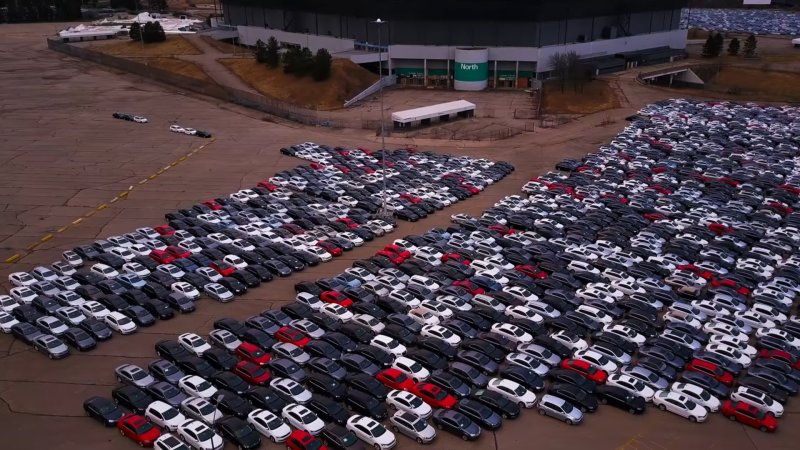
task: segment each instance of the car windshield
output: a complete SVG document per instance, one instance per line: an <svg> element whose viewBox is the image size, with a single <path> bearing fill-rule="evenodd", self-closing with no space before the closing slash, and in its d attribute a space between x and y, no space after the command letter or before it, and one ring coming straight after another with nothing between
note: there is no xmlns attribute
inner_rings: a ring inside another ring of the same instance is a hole
<svg viewBox="0 0 800 450"><path fill-rule="evenodd" d="M382 425L378 424L376 424L376 426L371 429L370 433L373 437L377 438L385 434L387 431Z"/></svg>
<svg viewBox="0 0 800 450"><path fill-rule="evenodd" d="M204 415L208 415L213 413L215 409L214 406L209 403L206 402L202 404L202 405L199 409L200 413Z"/></svg>
<svg viewBox="0 0 800 450"><path fill-rule="evenodd" d="M58 340L52 339L54 340L51 340L47 341L47 347L52 349L55 348L56 348L62 345Z"/></svg>
<svg viewBox="0 0 800 450"><path fill-rule="evenodd" d="M170 420L174 418L179 414L177 410L174 408L169 408L162 412L162 414L165 420Z"/></svg>
<svg viewBox="0 0 800 450"><path fill-rule="evenodd" d="M440 390L436 392L434 396L436 400L442 400L446 398L447 397L447 393L443 390Z"/></svg>
<svg viewBox="0 0 800 450"><path fill-rule="evenodd" d="M690 400L687 400L684 404L688 410L694 410L697 406L697 405L694 401Z"/></svg>
<svg viewBox="0 0 800 450"><path fill-rule="evenodd" d="M148 376L149 375L145 372L141 370L132 370L131 372L131 376L133 380L140 380Z"/></svg>
<svg viewBox="0 0 800 450"><path fill-rule="evenodd" d="M143 434L153 429L154 427L150 422L144 421L137 429L138 434Z"/></svg>
<svg viewBox="0 0 800 450"><path fill-rule="evenodd" d="M283 421L276 417L267 423L267 427L272 430L274 430L278 428L282 425L284 425Z"/></svg>
<svg viewBox="0 0 800 450"><path fill-rule="evenodd" d="M469 424L469 420L464 416L460 414L457 418L457 422L459 427L463 429L467 428Z"/></svg>
<svg viewBox="0 0 800 450"><path fill-rule="evenodd" d="M206 428L198 434L198 439L201 443L202 442L208 441L212 439L214 435L214 433L211 429L207 428Z"/></svg>
<svg viewBox="0 0 800 450"><path fill-rule="evenodd" d="M202 391L200 392L207 390L211 388L211 384L207 381L201 381L196 387L197 391Z"/></svg>
<svg viewBox="0 0 800 450"><path fill-rule="evenodd" d="M114 403L110 403L103 406L103 407L99 409L100 413L105 414L107 414L114 411L118 409L118 408Z"/></svg>
<svg viewBox="0 0 800 450"><path fill-rule="evenodd" d="M562 406L561 404L561 409L567 414L573 411L574 408L573 407L570 403L566 402L564 402Z"/></svg>
<svg viewBox="0 0 800 450"><path fill-rule="evenodd" d="M424 431L427 427L427 423L423 420L419 419L415 419L412 423L412 425L413 429L419 432L420 432Z"/></svg>
<svg viewBox="0 0 800 450"><path fill-rule="evenodd" d="M130 319L126 317L122 317L117 321L119 325L127 325L131 323L131 321Z"/></svg>
<svg viewBox="0 0 800 450"><path fill-rule="evenodd" d="M305 424L309 424L315 421L318 418L313 414L314 413L308 412L306 413L300 417L301 422Z"/></svg>

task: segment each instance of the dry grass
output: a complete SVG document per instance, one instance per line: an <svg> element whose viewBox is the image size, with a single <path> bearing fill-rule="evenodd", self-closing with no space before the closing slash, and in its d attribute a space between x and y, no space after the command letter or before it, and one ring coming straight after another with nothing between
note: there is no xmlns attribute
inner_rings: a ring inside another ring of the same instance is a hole
<svg viewBox="0 0 800 450"><path fill-rule="evenodd" d="M726 67L709 81L710 87L727 89L728 93L740 98L767 101L785 101L796 102L800 101L800 72L766 71L757 68L737 67Z"/></svg>
<svg viewBox="0 0 800 450"><path fill-rule="evenodd" d="M589 114L619 107L620 105L616 95L607 82L602 80L594 80L584 85L582 92L576 92L569 84L562 94L559 81L547 81L544 85L544 96L543 111L548 114Z"/></svg>
<svg viewBox="0 0 800 450"><path fill-rule="evenodd" d="M344 102L377 81L378 76L348 60L340 59L333 59L331 78L322 82L315 82L310 76L300 77L284 73L282 68L272 69L263 64L259 64L253 59L230 58L218 60L246 83L264 95L270 97L309 109L328 110L341 108Z"/></svg>
<svg viewBox="0 0 800 450"><path fill-rule="evenodd" d="M239 46L238 47L230 43L221 41L215 39L210 36L200 36L200 40L201 39L212 47L223 53L230 54L242 54L251 53L249 49Z"/></svg>
<svg viewBox="0 0 800 450"><path fill-rule="evenodd" d="M178 55L197 55L203 53L182 36L168 36L166 41L155 43L148 43L143 46L141 42L129 40L113 41L110 43L92 45L91 48L97 51L107 54L124 57L151 56L164 57Z"/></svg>
<svg viewBox="0 0 800 450"><path fill-rule="evenodd" d="M170 57L157 57L153 58L136 58L135 60L153 67L203 81L214 82L203 70L200 66L192 62Z"/></svg>

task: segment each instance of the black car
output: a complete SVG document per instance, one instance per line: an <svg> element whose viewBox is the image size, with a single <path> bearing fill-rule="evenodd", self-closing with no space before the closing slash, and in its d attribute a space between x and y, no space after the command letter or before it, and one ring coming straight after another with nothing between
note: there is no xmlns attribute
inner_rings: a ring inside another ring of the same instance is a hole
<svg viewBox="0 0 800 450"><path fill-rule="evenodd" d="M75 327L68 329L61 337L62 340L68 344L76 348L80 351L87 351L96 347L97 341L83 329Z"/></svg>
<svg viewBox="0 0 800 450"><path fill-rule="evenodd" d="M257 386L244 394L244 398L251 404L253 408L265 409L279 415L281 414L282 410L287 404L285 400L272 390L272 388L267 387Z"/></svg>
<svg viewBox="0 0 800 450"><path fill-rule="evenodd" d="M347 375L347 370L340 364L336 361L322 357L316 357L309 360L306 366L310 371L323 374L330 376L338 381L344 380Z"/></svg>
<svg viewBox="0 0 800 450"><path fill-rule="evenodd" d="M172 293L162 300L172 308L183 313L190 313L196 311L196 306L193 300L183 295L176 293Z"/></svg>
<svg viewBox="0 0 800 450"><path fill-rule="evenodd" d="M391 366L395 359L394 355L380 348L371 345L361 344L351 353L364 356L381 368L387 368Z"/></svg>
<svg viewBox="0 0 800 450"><path fill-rule="evenodd" d="M343 383L325 374L311 373L306 381L307 388L312 392L328 396L337 401L343 400L347 395L347 388Z"/></svg>
<svg viewBox="0 0 800 450"><path fill-rule="evenodd" d="M529 369L515 365L510 365L501 371L501 376L518 383L530 390L534 392L540 392L544 390L544 380L534 372Z"/></svg>
<svg viewBox="0 0 800 450"><path fill-rule="evenodd" d="M248 329L243 323L235 319L229 318L222 318L214 321L214 328L223 329L230 332L240 338L240 340L243 335Z"/></svg>
<svg viewBox="0 0 800 450"><path fill-rule="evenodd" d="M245 419L252 410L251 405L241 396L231 391L224 389L219 389L209 401L213 404L224 414L233 416Z"/></svg>
<svg viewBox="0 0 800 450"><path fill-rule="evenodd" d="M551 381L555 382L571 384L589 393L594 393L596 389L596 384L593 382L588 380L576 372L564 369L553 369L546 375Z"/></svg>
<svg viewBox="0 0 800 450"><path fill-rule="evenodd" d="M483 403L471 398L466 398L458 401L455 410L463 414L482 427L491 430L499 429L502 424L502 417L499 415L489 407Z"/></svg>
<svg viewBox="0 0 800 450"><path fill-rule="evenodd" d="M341 425L333 424L328 424L322 431L319 436L319 437L329 449L336 450L364 450L365 448L364 444L359 440L353 432L348 430Z"/></svg>
<svg viewBox="0 0 800 450"><path fill-rule="evenodd" d="M307 375L305 371L295 362L286 358L272 358L267 364L268 367L276 377L288 378L300 383L306 381Z"/></svg>
<svg viewBox="0 0 800 450"><path fill-rule="evenodd" d="M436 409L432 415L432 423L440 430L447 431L461 437L463 440L476 440L481 435L481 428L468 417L458 411L442 409Z"/></svg>
<svg viewBox="0 0 800 450"><path fill-rule="evenodd" d="M233 373L228 371L223 371L207 379L218 389L225 389L234 393L241 395L247 392L251 389L251 386L241 378Z"/></svg>
<svg viewBox="0 0 800 450"><path fill-rule="evenodd" d="M773 383L764 379L750 376L746 376L736 381L739 386L744 386L751 387L757 390L765 393L771 397L776 401L783 404L787 402L790 394L786 391L778 387Z"/></svg>
<svg viewBox="0 0 800 450"><path fill-rule="evenodd" d="M450 371L452 373L473 386L481 388L486 387L489 380L488 376L472 365L461 362L455 362L450 365L449 373Z"/></svg>
<svg viewBox="0 0 800 450"><path fill-rule="evenodd" d="M574 385L566 383L553 383L548 390L549 394L559 397L578 407L583 412L595 412L598 406L597 399L582 389Z"/></svg>
<svg viewBox="0 0 800 450"><path fill-rule="evenodd" d="M125 315L132 319L137 326L148 327L154 325L156 321L155 317L149 312L145 309L139 306L130 306L120 311Z"/></svg>
<svg viewBox="0 0 800 450"><path fill-rule="evenodd" d="M624 389L614 386L601 385L597 387L595 394L600 403L610 405L627 411L632 414L640 414L644 413L646 406L646 401L640 396L635 395Z"/></svg>
<svg viewBox="0 0 800 450"><path fill-rule="evenodd" d="M390 390L386 386L376 379L375 380L374 375L367 375L362 373L350 376L345 379L345 383L350 387L361 391L379 400L385 400L387 397Z"/></svg>
<svg viewBox="0 0 800 450"><path fill-rule="evenodd" d="M36 338L43 335L42 331L36 326L32 324L24 322L20 322L20 323L13 325L11 329L12 336L27 344L31 345Z"/></svg>
<svg viewBox="0 0 800 450"><path fill-rule="evenodd" d="M518 405L501 394L496 392L483 389L479 389L473 393L471 397L475 400L487 406L497 413L501 415L503 419L513 419L518 417L523 406Z"/></svg>
<svg viewBox="0 0 800 450"><path fill-rule="evenodd" d="M480 339L464 339L459 345L459 349L464 350L468 350L480 352L490 358L496 363L500 363L505 360L506 353L500 348L490 342Z"/></svg>
<svg viewBox="0 0 800 450"><path fill-rule="evenodd" d="M319 338L319 339L329 343L344 352L350 352L356 349L358 345L354 341L344 334L339 332L329 332Z"/></svg>
<svg viewBox="0 0 800 450"><path fill-rule="evenodd" d="M434 338L418 338L417 345L419 348L428 350L436 353L444 357L449 360L453 360L457 354L457 350L455 347L451 346L442 340Z"/></svg>
<svg viewBox="0 0 800 450"><path fill-rule="evenodd" d="M247 291L247 286L239 281L235 278L231 277L223 277L216 282L223 286L235 295L244 295Z"/></svg>
<svg viewBox="0 0 800 450"><path fill-rule="evenodd" d="M213 367L209 362L202 358L194 355L190 355L181 358L175 361L176 365L182 370L188 374L192 375L196 375L207 379L216 375L221 372L217 368Z"/></svg>
<svg viewBox="0 0 800 450"><path fill-rule="evenodd" d="M727 398L731 391L730 388L720 382L705 374L691 371L684 371L681 376L681 381L695 384L709 391L710 393L719 398Z"/></svg>
<svg viewBox="0 0 800 450"><path fill-rule="evenodd" d="M215 422L214 426L218 433L224 438L235 445L240 449L253 449L258 448L261 444L261 439L259 433L254 430L252 426L242 419L235 417L223 417Z"/></svg>
<svg viewBox="0 0 800 450"><path fill-rule="evenodd" d="M281 327L271 320L265 317L258 315L248 318L245 322L246 326L266 333L270 335L274 335Z"/></svg>
<svg viewBox="0 0 800 450"><path fill-rule="evenodd" d="M310 317L314 312L311 308L304 304L297 302L292 302L285 305L280 308L283 313L289 317L294 320L302 319L306 319Z"/></svg>
<svg viewBox="0 0 800 450"><path fill-rule="evenodd" d="M243 342L247 342L257 346L258 347L265 350L265 351L271 348L277 341L272 337L268 334L262 331L256 329L248 328L242 335L240 338Z"/></svg>
<svg viewBox="0 0 800 450"><path fill-rule="evenodd" d="M241 269L231 274L230 276L246 286L247 288L251 288L258 287L261 283L260 279L248 271Z"/></svg>
<svg viewBox="0 0 800 450"><path fill-rule="evenodd" d="M112 392L112 397L115 402L116 403L137 414L143 415L145 410L154 400L152 397L143 390L135 386L127 385L115 388Z"/></svg>
<svg viewBox="0 0 800 450"><path fill-rule="evenodd" d="M430 371L442 370L448 368L448 360L440 354L429 350L412 348L406 351L406 356L418 362Z"/></svg>
<svg viewBox="0 0 800 450"><path fill-rule="evenodd" d="M472 387L457 376L445 370L438 370L433 372L427 381L438 386L458 398L465 398L472 394Z"/></svg>
<svg viewBox="0 0 800 450"><path fill-rule="evenodd" d="M355 413L368 416L380 421L386 419L388 416L388 411L383 403L371 395L358 389L350 389L344 402L349 409Z"/></svg>
<svg viewBox="0 0 800 450"><path fill-rule="evenodd" d="M270 310L261 311L260 315L269 319L281 326L287 326L291 324L292 318L280 309L270 309Z"/></svg>
<svg viewBox="0 0 800 450"><path fill-rule="evenodd" d="M178 408L183 401L188 398L188 395L181 391L173 385L165 381L157 381L146 388L147 393L157 400L162 401L176 408Z"/></svg>
<svg viewBox="0 0 800 450"><path fill-rule="evenodd" d="M177 386L180 379L186 375L179 367L172 362L160 359L151 362L148 367L148 371L156 380L165 381Z"/></svg>
<svg viewBox="0 0 800 450"><path fill-rule="evenodd" d="M155 349L158 356L174 363L177 361L187 357L192 356L181 344L173 340L160 340L155 345Z"/></svg>
<svg viewBox="0 0 800 450"><path fill-rule="evenodd" d="M312 357L325 357L334 360L340 359L342 355L341 351L327 342L319 340L312 340L302 349Z"/></svg>
<svg viewBox="0 0 800 450"><path fill-rule="evenodd" d="M380 333L386 335L395 339L402 344L408 347L416 342L417 336L404 327L394 324L388 324Z"/></svg>
<svg viewBox="0 0 800 450"><path fill-rule="evenodd" d="M106 398L95 396L84 401L83 406L85 413L90 417L96 420L105 426L115 426L119 420L125 413L115 402Z"/></svg>
<svg viewBox="0 0 800 450"><path fill-rule="evenodd" d="M92 337L98 341L104 341L110 339L113 335L111 329L103 322L95 318L87 318L80 323L79 326L81 328L91 335Z"/></svg>

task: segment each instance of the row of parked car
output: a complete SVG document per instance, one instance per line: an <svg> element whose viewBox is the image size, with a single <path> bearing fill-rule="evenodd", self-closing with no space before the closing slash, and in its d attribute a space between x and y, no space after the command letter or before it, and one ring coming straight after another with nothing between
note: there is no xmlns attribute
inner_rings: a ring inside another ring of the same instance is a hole
<svg viewBox="0 0 800 450"><path fill-rule="evenodd" d="M131 233L111 237L64 252L63 259L49 266L37 266L29 272L16 272L8 275L12 286L8 295L0 295L0 328L54 359L69 356L70 347L83 351L92 350L98 342L111 338L113 333L129 334L179 313L191 313L202 294L221 302L227 302L261 284L334 258L394 229L395 222L371 218L376 206L367 199L356 201L361 191L354 174L376 167L375 157L362 161L354 157L334 166L304 166L278 174L250 189L243 189L227 197L210 200L165 215L169 224L140 228ZM494 164L483 161L402 150L386 153L387 166L399 168L409 160L420 166L416 176L433 177L432 171L440 171L471 182L482 189L489 185L482 174L497 174ZM407 187L410 171L394 169L387 179L387 187L395 192ZM348 154L347 150L326 149L334 155ZM437 185L437 193L447 193L448 187ZM313 190L315 185L325 185L324 193ZM368 155L362 150L353 150L352 155Z"/></svg>
<svg viewBox="0 0 800 450"><path fill-rule="evenodd" d="M778 9L724 9L702 8L691 8L682 10L681 21L681 28L695 28L712 31L751 33L758 35L800 35L800 15L795 11L789 11Z"/></svg>

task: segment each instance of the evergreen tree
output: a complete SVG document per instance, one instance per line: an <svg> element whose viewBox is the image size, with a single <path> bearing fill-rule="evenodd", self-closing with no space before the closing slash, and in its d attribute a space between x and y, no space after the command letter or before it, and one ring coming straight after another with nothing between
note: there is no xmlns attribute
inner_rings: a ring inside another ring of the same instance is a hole
<svg viewBox="0 0 800 450"><path fill-rule="evenodd" d="M744 44L744 56L750 58L755 56L757 45L757 40L754 34L750 34L746 40Z"/></svg>
<svg viewBox="0 0 800 450"><path fill-rule="evenodd" d="M315 81L323 81L329 78L331 74L331 70L332 58L329 52L325 49L319 49L313 59L312 76Z"/></svg>
<svg viewBox="0 0 800 450"><path fill-rule="evenodd" d="M129 31L129 35L132 40L136 41L140 41L142 38L142 32L141 25L139 22L135 22L131 24Z"/></svg>
<svg viewBox="0 0 800 450"><path fill-rule="evenodd" d="M731 56L737 56L740 50L740 42L737 38L733 38L730 42L728 48L728 54Z"/></svg>
<svg viewBox="0 0 800 450"><path fill-rule="evenodd" d="M286 73L291 73L298 74L301 63L300 61L301 57L301 52L300 48L296 47L290 47L283 55L283 71Z"/></svg>
<svg viewBox="0 0 800 450"><path fill-rule="evenodd" d="M711 34L709 34L702 48L702 57L710 57L714 56L714 45L715 47L714 36Z"/></svg>
<svg viewBox="0 0 800 450"><path fill-rule="evenodd" d="M713 39L714 43L713 48L714 52L713 57L717 57L721 55L723 50L724 50L724 38L721 33L716 33Z"/></svg>
<svg viewBox="0 0 800 450"><path fill-rule="evenodd" d="M263 41L259 39L256 43L256 49L255 53L256 59L258 63L266 63L267 59L266 51L267 51L266 45Z"/></svg>
<svg viewBox="0 0 800 450"><path fill-rule="evenodd" d="M269 66L276 69L279 64L280 60L279 47L277 39L273 36L268 39L266 46L265 63Z"/></svg>

